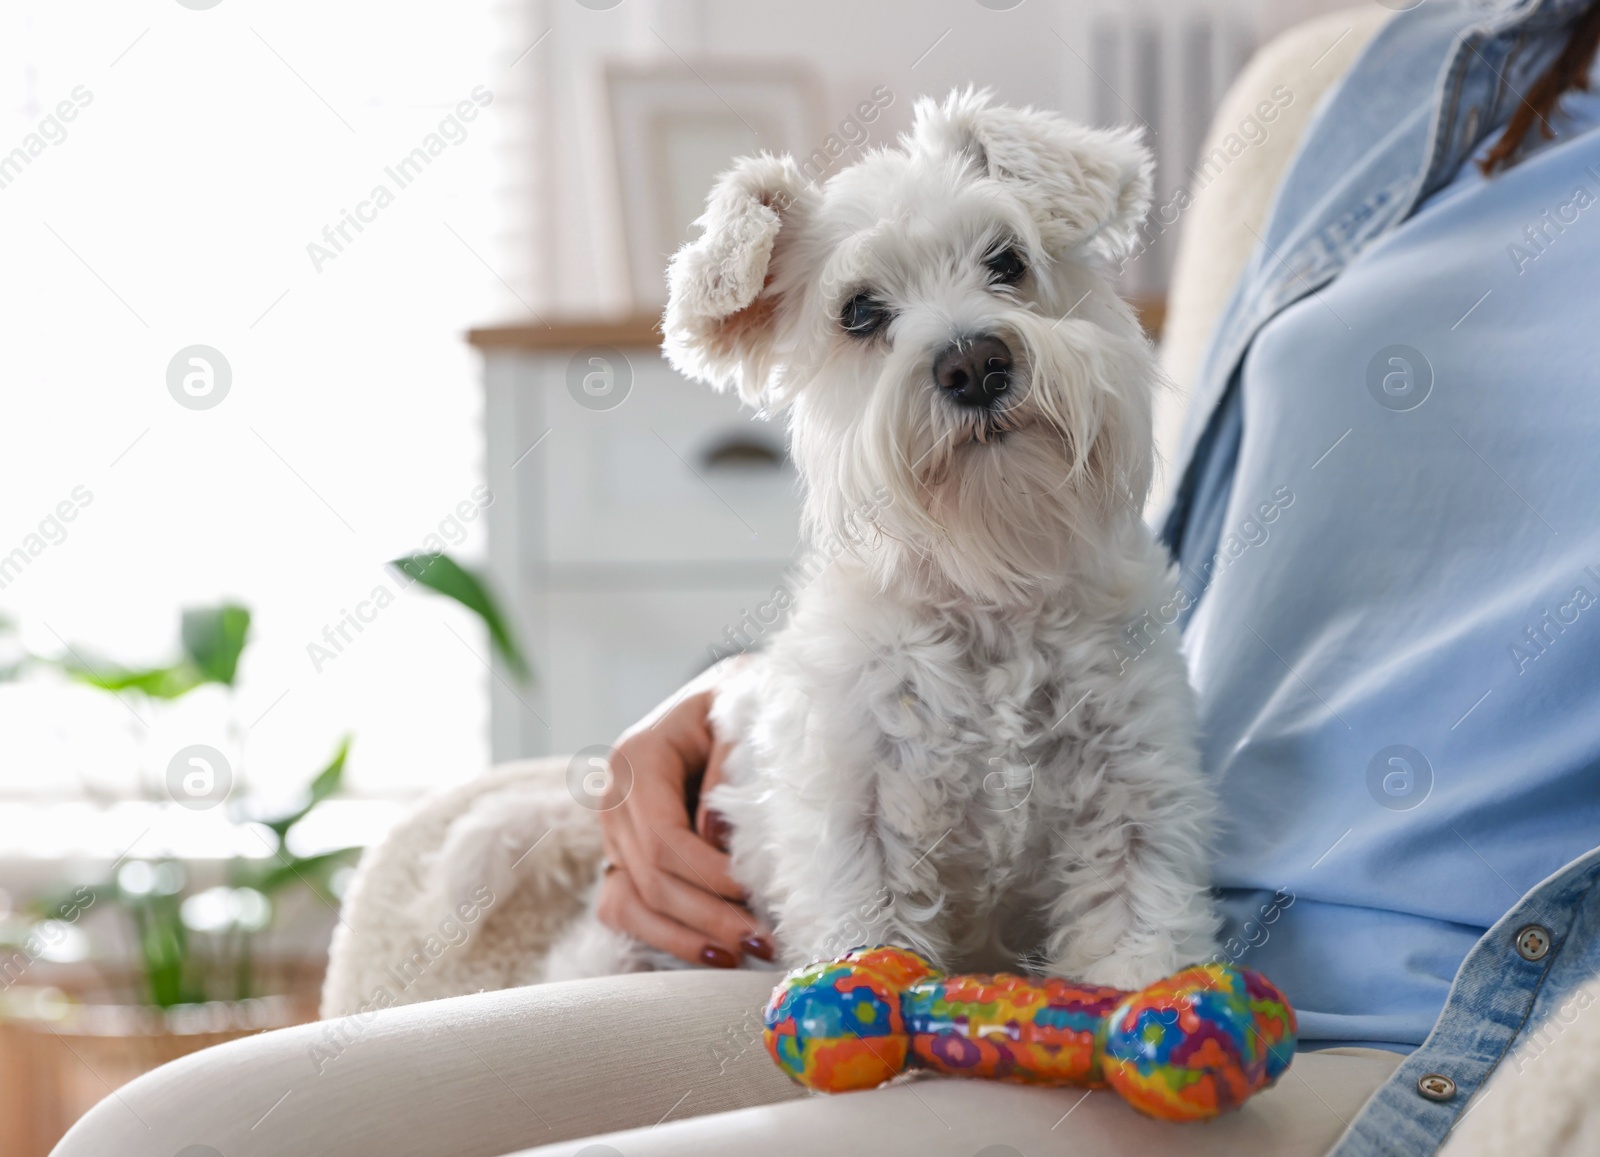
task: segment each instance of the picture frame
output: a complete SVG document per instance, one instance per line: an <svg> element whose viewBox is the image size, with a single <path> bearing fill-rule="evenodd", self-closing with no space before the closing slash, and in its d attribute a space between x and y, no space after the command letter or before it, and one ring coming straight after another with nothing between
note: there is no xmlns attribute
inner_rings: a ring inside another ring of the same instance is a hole
<svg viewBox="0 0 1600 1157"><path fill-rule="evenodd" d="M690 223L701 214L714 180L737 157L763 151L804 155L823 139L823 105L820 82L809 65L791 61L752 62L678 59L647 62L612 62L605 67L605 83L617 190L633 308L641 313L660 309L667 297L665 270L670 256L695 233Z"/></svg>

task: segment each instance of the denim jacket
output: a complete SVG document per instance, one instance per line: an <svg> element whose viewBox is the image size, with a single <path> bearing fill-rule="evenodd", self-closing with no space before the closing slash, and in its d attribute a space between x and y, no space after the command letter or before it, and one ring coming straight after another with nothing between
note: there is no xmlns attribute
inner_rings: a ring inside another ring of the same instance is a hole
<svg viewBox="0 0 1600 1157"><path fill-rule="evenodd" d="M1445 186L1479 145L1504 125L1520 99L1561 48L1587 0L1425 0L1389 21L1317 112L1281 184L1258 245L1215 330L1193 389L1188 420L1176 461L1181 479L1162 534L1177 558L1210 557L1221 523L1217 493L1228 488L1240 437L1238 382L1246 354L1264 323L1338 277L1357 255L1409 217L1425 199ZM1335 1150L1337 1157L1436 1151L1489 1075L1600 969L1600 848L1564 866L1521 898L1464 957L1434 1029L1357 1116Z"/></svg>

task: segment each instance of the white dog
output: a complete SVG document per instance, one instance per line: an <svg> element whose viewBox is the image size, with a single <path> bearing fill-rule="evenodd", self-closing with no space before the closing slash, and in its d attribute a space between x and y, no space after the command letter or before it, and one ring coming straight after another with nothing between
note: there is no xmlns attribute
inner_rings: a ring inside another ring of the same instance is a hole
<svg viewBox="0 0 1600 1157"><path fill-rule="evenodd" d="M730 820L732 865L792 965L879 941L914 947L950 970L1018 968L1112 985L1139 986L1212 953L1215 924L1205 877L1211 802L1196 763L1191 696L1173 631L1132 628L1157 608L1179 606L1168 564L1140 518L1152 467L1151 409L1157 362L1134 314L1115 294L1110 272L1133 245L1150 196L1150 158L1132 133L1089 130L1042 112L993 106L982 93L919 102L911 134L814 187L788 157L747 157L721 178L699 223L705 232L672 260L665 351L679 369L788 420L811 542L838 535L849 547L802 591L783 630L719 690L712 723L738 743L712 804ZM552 977L648 968L653 956L592 920L556 948Z"/></svg>

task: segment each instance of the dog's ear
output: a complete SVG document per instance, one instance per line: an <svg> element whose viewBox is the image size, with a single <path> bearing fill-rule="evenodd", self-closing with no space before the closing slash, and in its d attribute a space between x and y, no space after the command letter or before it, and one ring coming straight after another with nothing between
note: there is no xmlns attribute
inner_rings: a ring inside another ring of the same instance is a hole
<svg viewBox="0 0 1600 1157"><path fill-rule="evenodd" d="M1153 161L1135 129L1090 129L1047 112L990 105L990 93L971 89L953 92L941 105L926 97L917 104L911 139L913 148L936 154L963 155L989 177L1013 184L1018 195L1032 204L1046 248L1054 253L1083 252L1116 264L1133 251L1151 198Z"/></svg>
<svg viewBox="0 0 1600 1157"><path fill-rule="evenodd" d="M668 268L669 298L664 320L665 352L679 370L721 389L736 387L743 400L759 406L777 368L774 344L784 292L798 292L798 284L785 286L781 273L785 254L814 205L817 193L791 158L763 154L742 159L718 180L709 197L706 212L696 221L704 233L677 251Z"/></svg>

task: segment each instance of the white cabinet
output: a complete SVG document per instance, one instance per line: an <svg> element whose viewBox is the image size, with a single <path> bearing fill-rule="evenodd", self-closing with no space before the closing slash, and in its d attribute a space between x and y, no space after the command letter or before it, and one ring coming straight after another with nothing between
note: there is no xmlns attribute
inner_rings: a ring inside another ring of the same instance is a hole
<svg viewBox="0 0 1600 1157"><path fill-rule="evenodd" d="M797 546L799 500L796 477L785 455L782 427L757 420L733 398L679 377L660 356L652 319L615 324L509 327L473 331L471 339L485 357L486 478L495 499L488 509L489 573L530 652L534 681L520 686L498 665L491 681L492 754L496 760L602 745L708 663L747 609L769 600Z"/></svg>

